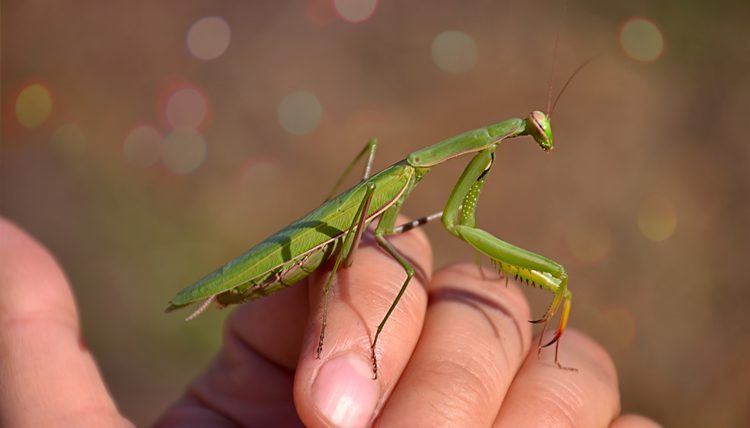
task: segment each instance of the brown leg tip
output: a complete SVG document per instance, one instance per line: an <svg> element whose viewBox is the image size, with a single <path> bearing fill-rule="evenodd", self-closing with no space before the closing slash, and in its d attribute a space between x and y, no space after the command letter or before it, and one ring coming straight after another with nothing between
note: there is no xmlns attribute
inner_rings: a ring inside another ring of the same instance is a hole
<svg viewBox="0 0 750 428"><path fill-rule="evenodd" d="M580 371L576 368L572 367L568 367L564 366L558 362L556 362L556 364L559 369L573 372L577 372Z"/></svg>

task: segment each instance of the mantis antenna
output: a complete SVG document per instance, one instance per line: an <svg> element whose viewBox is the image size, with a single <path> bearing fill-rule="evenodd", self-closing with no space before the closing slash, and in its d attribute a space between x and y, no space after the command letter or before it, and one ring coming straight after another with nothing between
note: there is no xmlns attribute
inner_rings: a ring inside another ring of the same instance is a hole
<svg viewBox="0 0 750 428"><path fill-rule="evenodd" d="M553 46L552 61L552 65L550 73L547 101L547 107L546 111L549 112L552 107L552 97L554 78L557 61L557 57L559 42L562 32L566 16L568 3L565 1L558 31Z"/></svg>
<svg viewBox="0 0 750 428"><path fill-rule="evenodd" d="M551 118L556 106L562 95L573 79L583 68L599 56L599 54L592 56L581 64L569 77L561 89L556 98L552 102L553 84L555 70L557 62L557 57L559 42L563 30L563 26L566 18L568 6L567 0L564 4L560 24L560 28L556 37L553 49L553 61L551 69L550 83L548 88L547 111L548 116Z"/></svg>
<svg viewBox="0 0 750 428"><path fill-rule="evenodd" d="M555 99L550 108L548 114L551 118L556 106L562 95L573 79L583 68L594 60L599 57L599 54L596 54L580 64L570 76L565 83L561 89L558 95Z"/></svg>

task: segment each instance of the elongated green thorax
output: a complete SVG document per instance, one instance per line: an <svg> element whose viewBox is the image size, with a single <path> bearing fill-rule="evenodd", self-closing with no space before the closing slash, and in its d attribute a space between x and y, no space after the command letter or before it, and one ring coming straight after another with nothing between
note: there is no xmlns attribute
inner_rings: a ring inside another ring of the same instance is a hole
<svg viewBox="0 0 750 428"><path fill-rule="evenodd" d="M551 118L542 111L532 111L526 119L513 118L492 124L482 128L478 128L441 141L433 145L411 153L407 158L408 164L414 167L432 167L455 157L488 149L506 139L529 134L543 150L550 151L553 147L553 136L551 128Z"/></svg>
<svg viewBox="0 0 750 428"><path fill-rule="evenodd" d="M505 139L520 135L527 129L526 120L515 118L493 124L486 127L475 129L441 141L433 145L411 153L407 158L407 162L414 167L430 167L444 162L450 159L464 154L473 153L483 150Z"/></svg>

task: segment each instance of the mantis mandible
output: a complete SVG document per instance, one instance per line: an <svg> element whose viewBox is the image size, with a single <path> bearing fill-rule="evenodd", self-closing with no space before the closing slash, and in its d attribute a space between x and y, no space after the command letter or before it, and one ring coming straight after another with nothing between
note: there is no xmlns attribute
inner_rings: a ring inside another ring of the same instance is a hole
<svg viewBox="0 0 750 428"><path fill-rule="evenodd" d="M555 363L562 368L558 360L560 338L565 330L571 307L571 292L567 289L568 276L563 266L547 258L503 241L476 226L475 210L480 193L493 164L495 150L503 140L529 135L546 152L553 150L553 136L550 117L542 111L532 111L525 119L513 118L463 133L411 153L404 159L371 176L370 171L378 141L371 139L344 172L323 204L176 295L169 304L167 312L200 301L205 301L188 319L192 319L214 301L221 307L257 299L281 290L304 278L331 258L336 258L324 287L323 318L316 358L321 355L325 333L328 295L334 276L341 265L349 266L364 231L371 222L377 220L374 235L376 243L403 267L407 277L376 330L371 346L374 379L379 371L376 350L378 340L388 319L414 276L414 268L389 241L388 237L440 218L446 230L489 258L505 277L511 276L554 293L552 303L544 314L532 323L543 323L537 351L556 343ZM416 185L432 168L458 156L473 155L453 189L443 211L402 225L396 225L397 215ZM367 156L362 181L332 199L333 194L363 156ZM562 305L558 329L550 341L543 345L544 328Z"/></svg>

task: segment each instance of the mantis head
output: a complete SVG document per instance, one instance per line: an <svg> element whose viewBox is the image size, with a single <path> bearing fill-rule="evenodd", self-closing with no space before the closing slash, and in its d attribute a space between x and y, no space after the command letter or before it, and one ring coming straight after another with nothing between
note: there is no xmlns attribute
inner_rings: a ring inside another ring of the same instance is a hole
<svg viewBox="0 0 750 428"><path fill-rule="evenodd" d="M526 120L526 128L525 133L531 135L540 147L545 151L549 151L553 149L553 136L551 128L551 120L548 115L541 111L532 111Z"/></svg>
<svg viewBox="0 0 750 428"><path fill-rule="evenodd" d="M585 66L598 57L596 54L584 62L571 74L555 99L554 102L548 103L548 108L549 114L539 111L532 111L525 121L525 128L522 135L531 135L542 149L546 152L553 150L553 136L551 128L551 117L560 98L574 78ZM551 85L550 88L550 97L548 101L551 101Z"/></svg>

